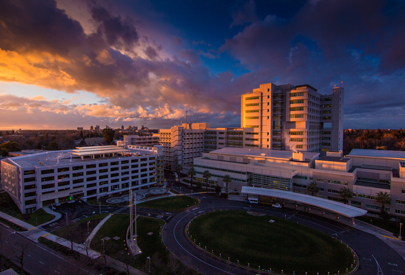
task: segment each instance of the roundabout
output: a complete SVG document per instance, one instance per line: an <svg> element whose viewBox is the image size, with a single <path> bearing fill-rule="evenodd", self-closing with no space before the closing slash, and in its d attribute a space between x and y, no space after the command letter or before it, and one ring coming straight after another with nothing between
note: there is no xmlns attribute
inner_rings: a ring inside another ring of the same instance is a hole
<svg viewBox="0 0 405 275"><path fill-rule="evenodd" d="M322 217L316 216L291 209L277 209L262 205L247 205L243 202L229 201L212 197L207 197L202 193L193 195L201 200L200 204L177 214L165 225L162 233L163 241L167 248L184 264L202 274L236 274L240 275L245 274L281 274L280 270L274 270L275 267L262 265L259 272L258 266L249 268L233 262L241 259L235 259L231 258L230 261L221 254L221 258L216 255L214 250L214 257L210 251L205 250L205 246L200 242L201 247L193 243L190 239L187 233L187 226L192 220L205 215L210 212L232 210L255 213L260 213L259 217L264 214L267 222L271 219L276 220L275 218L285 219L294 223L308 227L327 234L328 238L333 238L344 244L348 244L354 251L358 257L359 264L357 269L350 274L362 275L377 274L380 269L384 270L384 274L388 274L401 275L405 267L405 262L398 253L376 236L363 231L359 230L352 226ZM226 228L213 232L219 235L229 228ZM296 275L300 274L305 275L305 271L300 273L297 270ZM342 270L339 274L346 274L346 270ZM330 274L338 274L331 271ZM318 274L328 274L327 272L321 273ZM272 271L268 270L272 267Z"/></svg>
<svg viewBox="0 0 405 275"><path fill-rule="evenodd" d="M306 226L281 218L265 215L251 215L244 211L214 211L194 218L188 225L188 237L198 246L215 256L245 267L262 271L267 271L282 274L318 274L328 274L346 273L346 269L350 272L356 264L357 258L351 249L346 245L326 234Z"/></svg>

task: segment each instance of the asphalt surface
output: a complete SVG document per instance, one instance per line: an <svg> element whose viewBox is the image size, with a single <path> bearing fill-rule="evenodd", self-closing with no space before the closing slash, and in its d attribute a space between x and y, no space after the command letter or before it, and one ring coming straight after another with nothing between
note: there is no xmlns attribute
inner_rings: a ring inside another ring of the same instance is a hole
<svg viewBox="0 0 405 275"><path fill-rule="evenodd" d="M21 254L24 254L23 261L24 269L31 274L36 275L41 275L54 274L59 275L82 274L96 275L98 273L83 266L78 262L70 258L59 255L50 249L40 244L37 244L29 240L8 228L0 226L0 233L3 238L0 244L0 253L5 255L19 266Z"/></svg>
<svg viewBox="0 0 405 275"><path fill-rule="evenodd" d="M171 252L189 267L203 274L259 274L254 270L248 270L213 257L190 242L186 236L185 231L186 226L192 218L207 211L224 210L230 210L253 211L288 219L316 229L334 237L349 245L358 255L360 264L356 275L376 274L395 275L405 274L405 262L399 254L375 236L332 220L289 209L278 209L262 205L250 205L243 202L230 201L203 194L192 195L193 191L177 183L172 173L166 173L167 182L172 188L184 194L190 194L201 200L200 204L188 210L181 212L171 212L137 207L137 215L160 218L165 220L166 224L163 231L163 241ZM84 269L73 260L58 254L40 244L36 244L6 228L0 226L5 241L0 248L8 257L18 261L14 255L18 255L18 250L25 247L27 251L23 266L32 274L96 274L93 270ZM95 206L79 201L72 203L67 203L57 207L55 210L63 214L62 218L51 224L41 227L46 231L51 232L66 224L66 213L70 222L80 220L99 213L99 206ZM101 213L129 213L128 207L116 206L101 206Z"/></svg>
<svg viewBox="0 0 405 275"><path fill-rule="evenodd" d="M201 204L186 211L174 215L171 221L164 227L163 238L164 242L170 251L176 255L181 261L190 267L204 274L257 274L257 271L242 269L238 266L230 265L218 259L211 256L191 243L186 236L185 231L186 226L191 219L196 216L208 211L219 210L230 210L253 211L288 219L292 221L300 223L328 234L349 245L358 255L360 264L359 268L355 274L363 275L376 274L405 274L405 262L396 251L375 236L353 228L344 224L320 217L307 214L289 209L277 209L270 206L258 205L250 205L243 202L235 202L204 195L194 195L201 200ZM261 267L269 269L271 267ZM383 273L378 273L380 269Z"/></svg>

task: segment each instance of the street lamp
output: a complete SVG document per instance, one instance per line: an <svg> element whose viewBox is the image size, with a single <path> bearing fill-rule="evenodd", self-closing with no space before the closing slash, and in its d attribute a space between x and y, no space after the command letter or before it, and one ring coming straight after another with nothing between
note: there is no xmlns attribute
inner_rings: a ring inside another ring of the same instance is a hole
<svg viewBox="0 0 405 275"><path fill-rule="evenodd" d="M150 257L148 255L147 259L149 260L149 273L151 273L150 266Z"/></svg>
<svg viewBox="0 0 405 275"><path fill-rule="evenodd" d="M88 231L87 235L89 235L89 227L90 221L88 221L87 224L87 231Z"/></svg>
<svg viewBox="0 0 405 275"><path fill-rule="evenodd" d="M400 241L402 238L401 233L402 229L402 225L404 224L400 223L400 228L399 237Z"/></svg>

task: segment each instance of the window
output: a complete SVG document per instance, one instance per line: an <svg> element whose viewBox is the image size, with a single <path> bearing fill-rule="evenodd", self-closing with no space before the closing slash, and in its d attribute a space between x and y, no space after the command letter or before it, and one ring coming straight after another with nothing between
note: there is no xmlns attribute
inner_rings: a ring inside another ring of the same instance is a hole
<svg viewBox="0 0 405 275"><path fill-rule="evenodd" d="M245 126L245 128L259 128L259 126L257 125L253 125L249 126Z"/></svg>
<svg viewBox="0 0 405 275"><path fill-rule="evenodd" d="M110 177L118 177L119 175L119 173L115 173L110 175L112 176Z"/></svg>
<svg viewBox="0 0 405 275"><path fill-rule="evenodd" d="M304 92L300 92L296 93L291 93L290 96L291 97L304 96Z"/></svg>
<svg viewBox="0 0 405 275"><path fill-rule="evenodd" d="M46 170L43 170L41 171L41 175L45 174L49 174L54 173L54 169L50 169Z"/></svg>
<svg viewBox="0 0 405 275"><path fill-rule="evenodd" d="M73 184L81 183L85 180L81 179L75 179L77 180L73 180Z"/></svg>
<svg viewBox="0 0 405 275"><path fill-rule="evenodd" d="M290 111L303 111L304 109L304 107L294 107L290 108Z"/></svg>
<svg viewBox="0 0 405 275"><path fill-rule="evenodd" d="M132 159L131 162L132 163L138 162L138 159Z"/></svg>
<svg viewBox="0 0 405 275"><path fill-rule="evenodd" d="M63 168L59 168L57 169L58 173L67 172L69 172L69 167L65 167Z"/></svg>
<svg viewBox="0 0 405 275"><path fill-rule="evenodd" d="M55 186L55 185L53 182L52 184L48 184L42 185L42 189L54 188Z"/></svg>
<svg viewBox="0 0 405 275"><path fill-rule="evenodd" d="M303 132L301 131L294 131L290 132L290 135L303 135Z"/></svg>
<svg viewBox="0 0 405 275"><path fill-rule="evenodd" d="M290 118L302 118L305 116L302 114L294 114L290 115Z"/></svg>
<svg viewBox="0 0 405 275"><path fill-rule="evenodd" d="M96 179L96 177L90 177L86 179L87 182L91 181L95 181Z"/></svg>
<svg viewBox="0 0 405 275"><path fill-rule="evenodd" d="M261 99L260 98L259 96L256 97L249 97L245 98L246 101L251 100Z"/></svg>
<svg viewBox="0 0 405 275"><path fill-rule="evenodd" d="M253 103L249 104L245 104L245 107L258 106L259 106L259 103Z"/></svg>
<svg viewBox="0 0 405 275"><path fill-rule="evenodd" d="M86 165L86 169L96 168L96 164L92 164L90 165Z"/></svg>
<svg viewBox="0 0 405 275"><path fill-rule="evenodd" d="M247 120L255 119L259 119L259 117L246 117Z"/></svg>
<svg viewBox="0 0 405 275"><path fill-rule="evenodd" d="M108 169L101 169L100 168L99 173L104 173L108 172Z"/></svg>
<svg viewBox="0 0 405 275"><path fill-rule="evenodd" d="M296 145L296 148L301 149L303 149L303 145Z"/></svg>
<svg viewBox="0 0 405 275"><path fill-rule="evenodd" d="M58 187L66 186L70 184L70 182L68 181L63 181L65 182L60 182L58 183Z"/></svg>
<svg viewBox="0 0 405 275"><path fill-rule="evenodd" d="M95 171L88 171L87 170L86 175L92 175L97 173L97 171L93 170Z"/></svg>
<svg viewBox="0 0 405 275"><path fill-rule="evenodd" d="M303 138L291 138L290 141L295 142L303 142Z"/></svg>
<svg viewBox="0 0 405 275"><path fill-rule="evenodd" d="M110 164L113 166L120 164L117 162L111 162Z"/></svg>
<svg viewBox="0 0 405 275"><path fill-rule="evenodd" d="M398 204L402 204L405 205L405 201L401 200L396 200L397 205Z"/></svg>
<svg viewBox="0 0 405 275"><path fill-rule="evenodd" d="M58 177L58 180L64 179L67 179L71 176L68 174L64 175L58 175L57 179Z"/></svg>
<svg viewBox="0 0 405 275"><path fill-rule="evenodd" d="M254 113L259 112L259 110L246 110L245 113Z"/></svg>
<svg viewBox="0 0 405 275"><path fill-rule="evenodd" d="M73 177L76 177L83 176L83 172L78 172L80 173L73 173Z"/></svg>
<svg viewBox="0 0 405 275"><path fill-rule="evenodd" d="M52 176L50 177L45 177L41 179L41 182L53 181L54 179L54 177Z"/></svg>
<svg viewBox="0 0 405 275"><path fill-rule="evenodd" d="M104 167L108 166L108 165L107 161L106 163L99 163L99 167Z"/></svg>
<svg viewBox="0 0 405 275"><path fill-rule="evenodd" d="M82 170L83 168L83 166L76 166L72 167L72 170L76 171L77 170Z"/></svg>
<svg viewBox="0 0 405 275"><path fill-rule="evenodd" d="M130 162L127 160L123 160L125 161L121 161L121 164L128 164Z"/></svg>
<svg viewBox="0 0 405 275"><path fill-rule="evenodd" d="M24 170L24 175L28 175L35 174L35 170L26 170L25 172Z"/></svg>
<svg viewBox="0 0 405 275"><path fill-rule="evenodd" d="M304 100L290 100L290 104L299 104L304 103Z"/></svg>
<svg viewBox="0 0 405 275"><path fill-rule="evenodd" d="M36 178L34 177L30 178L26 178L25 177L24 182L32 182L36 180Z"/></svg>

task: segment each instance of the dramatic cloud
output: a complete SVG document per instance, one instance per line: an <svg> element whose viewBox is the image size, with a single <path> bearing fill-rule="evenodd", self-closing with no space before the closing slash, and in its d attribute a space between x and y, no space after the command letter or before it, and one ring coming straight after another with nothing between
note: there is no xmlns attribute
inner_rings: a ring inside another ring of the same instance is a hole
<svg viewBox="0 0 405 275"><path fill-rule="evenodd" d="M3 112L51 112L62 115L119 122L141 122L166 127L185 119L185 109L189 110L189 121L205 121L224 126L239 126L240 95L268 82L298 84L309 83L323 93L328 93L343 80L346 91L345 112L349 123L345 127L356 128L354 116L370 117L375 111L390 115L388 106L400 109L405 103L404 83L405 69L405 4L401 1L333 1L309 1L295 5L279 3L264 3L251 0L234 3L209 1L204 5L188 3L157 4L145 2L72 1L61 1L57 4L52 0L30 1L17 0L0 2L0 81L23 83L70 93L87 90L101 100L92 103L70 104L69 100L50 101L28 94L24 97L6 98L3 93L0 108ZM197 10L202 14L192 14L185 6Z"/></svg>

